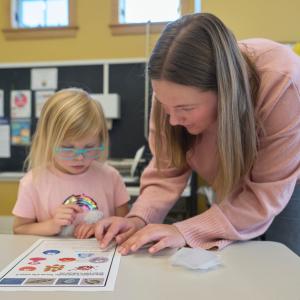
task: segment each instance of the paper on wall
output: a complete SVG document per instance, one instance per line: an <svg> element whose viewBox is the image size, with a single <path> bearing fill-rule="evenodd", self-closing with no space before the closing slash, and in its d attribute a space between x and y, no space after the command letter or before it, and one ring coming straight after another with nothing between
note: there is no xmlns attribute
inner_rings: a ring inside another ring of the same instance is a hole
<svg viewBox="0 0 300 300"><path fill-rule="evenodd" d="M3 158L8 158L11 156L10 149L10 126L7 124L0 124L0 157Z"/></svg>
<svg viewBox="0 0 300 300"><path fill-rule="evenodd" d="M48 91L36 91L35 94L35 117L38 118L40 117L41 112L42 108L45 103L55 92L54 90L50 90Z"/></svg>
<svg viewBox="0 0 300 300"><path fill-rule="evenodd" d="M31 121L30 119L14 119L12 120L11 121L11 144L14 145L30 145Z"/></svg>
<svg viewBox="0 0 300 300"><path fill-rule="evenodd" d="M14 90L12 91L11 92L11 97L10 101L11 107L11 118L31 118L31 91L29 90Z"/></svg>
<svg viewBox="0 0 300 300"><path fill-rule="evenodd" d="M2 90L0 90L0 117L4 117L4 91Z"/></svg>
<svg viewBox="0 0 300 300"><path fill-rule="evenodd" d="M55 90L57 89L58 75L58 69L56 68L35 68L31 69L31 90L51 90L51 89Z"/></svg>

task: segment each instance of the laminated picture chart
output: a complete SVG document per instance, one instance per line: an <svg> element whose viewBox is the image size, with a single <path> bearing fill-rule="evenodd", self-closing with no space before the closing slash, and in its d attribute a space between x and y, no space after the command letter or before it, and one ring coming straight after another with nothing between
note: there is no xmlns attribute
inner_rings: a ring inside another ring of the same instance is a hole
<svg viewBox="0 0 300 300"><path fill-rule="evenodd" d="M0 291L16 291L20 290L41 291L81 291L113 291L118 271L121 256L116 250L115 246L103 250L99 248L99 244L96 239L79 240L75 239L41 239L36 242L26 251L10 264L10 265L0 272Z"/></svg>

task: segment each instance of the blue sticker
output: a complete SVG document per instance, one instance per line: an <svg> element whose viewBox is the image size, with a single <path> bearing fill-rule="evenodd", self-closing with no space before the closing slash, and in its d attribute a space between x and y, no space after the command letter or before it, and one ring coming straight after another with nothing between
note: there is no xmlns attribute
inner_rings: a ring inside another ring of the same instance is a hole
<svg viewBox="0 0 300 300"><path fill-rule="evenodd" d="M90 257L94 255L94 253L79 253L77 254L79 258L86 258Z"/></svg>
<svg viewBox="0 0 300 300"><path fill-rule="evenodd" d="M60 251L58 250L47 250L43 252L45 255L55 255L60 253Z"/></svg>
<svg viewBox="0 0 300 300"><path fill-rule="evenodd" d="M78 278L59 278L55 284L56 285L76 285L78 284L80 279Z"/></svg>
<svg viewBox="0 0 300 300"><path fill-rule="evenodd" d="M0 281L0 285L20 285L24 282L25 278L5 278Z"/></svg>

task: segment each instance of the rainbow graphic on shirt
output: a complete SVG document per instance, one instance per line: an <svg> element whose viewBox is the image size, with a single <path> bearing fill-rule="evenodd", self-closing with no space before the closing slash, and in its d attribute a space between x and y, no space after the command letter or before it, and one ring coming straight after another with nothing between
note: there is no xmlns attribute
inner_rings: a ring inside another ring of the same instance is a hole
<svg viewBox="0 0 300 300"><path fill-rule="evenodd" d="M79 194L81 195L72 195L66 199L63 203L64 205L75 204L76 204L84 209L85 211L96 210L98 209L97 203L90 197L84 194Z"/></svg>

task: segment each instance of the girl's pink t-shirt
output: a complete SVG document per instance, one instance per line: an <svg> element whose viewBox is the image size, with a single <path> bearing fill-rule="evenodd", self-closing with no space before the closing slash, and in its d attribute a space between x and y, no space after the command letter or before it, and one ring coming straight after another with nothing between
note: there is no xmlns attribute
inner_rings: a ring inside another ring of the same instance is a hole
<svg viewBox="0 0 300 300"><path fill-rule="evenodd" d="M59 171L46 168L38 171L37 175L33 177L33 172L29 171L20 181L18 197L12 213L16 216L26 218L35 219L39 222L52 218L57 207L63 203L67 198L73 195L79 195L83 194L97 203L98 209L102 211L106 217L115 215L115 208L121 206L129 201L129 196L124 183L117 170L105 164L94 161L86 172L78 175L71 175L63 173Z"/></svg>

